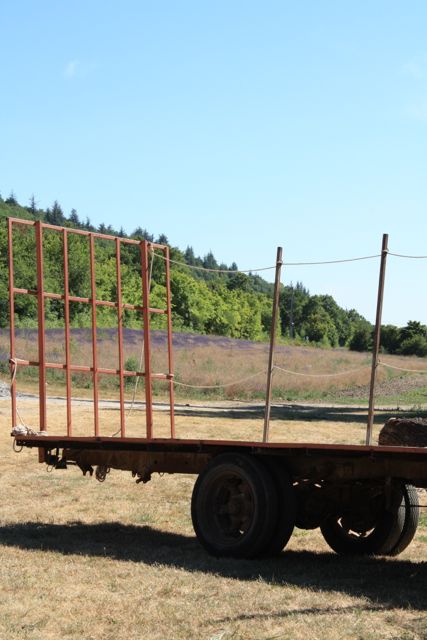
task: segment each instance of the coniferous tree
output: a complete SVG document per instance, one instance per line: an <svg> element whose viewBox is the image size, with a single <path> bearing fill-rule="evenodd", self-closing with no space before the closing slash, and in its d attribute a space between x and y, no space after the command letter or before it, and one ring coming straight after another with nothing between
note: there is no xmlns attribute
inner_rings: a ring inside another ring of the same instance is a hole
<svg viewBox="0 0 427 640"><path fill-rule="evenodd" d="M139 226L132 232L131 237L131 238L136 239L142 239L143 237L143 229Z"/></svg>
<svg viewBox="0 0 427 640"><path fill-rule="evenodd" d="M14 205L14 206L18 205L18 203L14 193L13 190L12 190L9 195L9 196L5 201L6 204Z"/></svg>
<svg viewBox="0 0 427 640"><path fill-rule="evenodd" d="M32 194L30 198L30 202L28 208L27 206L27 211L33 215L34 217L37 213L37 203L36 203L34 194Z"/></svg>
<svg viewBox="0 0 427 640"><path fill-rule="evenodd" d="M169 243L167 236L164 234L160 234L157 240L155 241L159 244L166 245L170 244Z"/></svg>
<svg viewBox="0 0 427 640"><path fill-rule="evenodd" d="M84 228L89 231L95 231L95 227L92 225L90 220L88 216L86 217L86 221L83 225Z"/></svg>
<svg viewBox="0 0 427 640"><path fill-rule="evenodd" d="M212 252L213 251L209 251L207 255L204 257L203 262L203 266L208 269L218 269L218 264Z"/></svg>
<svg viewBox="0 0 427 640"><path fill-rule="evenodd" d="M62 226L65 221L65 217L63 213L62 209L57 200L55 200L52 206L52 209L47 209L46 214L46 218L47 222L53 225Z"/></svg>
<svg viewBox="0 0 427 640"><path fill-rule="evenodd" d="M185 262L189 265L194 265L195 263L195 256L193 248L191 246L187 246L187 247L184 254Z"/></svg>
<svg viewBox="0 0 427 640"><path fill-rule="evenodd" d="M76 209L72 208L71 211L69 218L69 222L78 227L81 225Z"/></svg>
<svg viewBox="0 0 427 640"><path fill-rule="evenodd" d="M132 238L142 240L146 240L149 242L153 242L154 240L154 236L147 231L148 230L141 228L139 225L134 231L131 236Z"/></svg>

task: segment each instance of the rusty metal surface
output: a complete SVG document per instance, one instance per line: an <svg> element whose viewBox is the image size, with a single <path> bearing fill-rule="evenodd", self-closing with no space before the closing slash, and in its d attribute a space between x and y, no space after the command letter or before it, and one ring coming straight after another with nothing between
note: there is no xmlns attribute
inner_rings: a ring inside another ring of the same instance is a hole
<svg viewBox="0 0 427 640"><path fill-rule="evenodd" d="M10 339L10 352L12 380L11 387L11 408L12 428L16 427L17 421L16 390L16 378L15 347L15 301L14 272L13 249L13 244L12 223L10 219L8 221L8 272L9 294L9 317Z"/></svg>
<svg viewBox="0 0 427 640"><path fill-rule="evenodd" d="M79 372L91 374L93 390L93 432L95 437L100 437L99 402L99 376L103 374L117 376L119 385L120 436L126 437L125 394L124 380L128 377L144 378L147 422L145 435L149 438L153 437L152 384L153 379L168 381L170 401L171 436L175 436L174 423L173 364L172 345L171 294L169 278L169 250L166 246L150 242L116 237L94 232L60 227L42 222L8 218L8 247L10 331L10 355L12 371L11 397L12 407L12 430L17 424L16 389L16 367L37 366L39 375L39 430L45 432L47 428L46 372L51 368L65 371L66 405L67 414L66 435L72 438L72 395L71 374ZM38 360L16 359L15 316L15 298L16 294L34 296L37 300L38 340ZM16 288L14 282L13 241L13 229L20 226L34 227L35 236L37 289ZM92 354L90 366L72 364L70 343L70 305L74 302L88 305L91 310L91 332ZM144 359L144 371L129 371L124 368L123 310L138 311L143 313ZM68 241L70 234L85 237L88 243L89 263L90 297L69 294L69 258ZM116 323L118 346L117 368L100 367L97 348L97 307L111 307L117 310ZM116 300L98 300L96 290L96 239L107 240L114 243L116 270ZM64 284L62 293L44 290L43 234L45 230L56 232L62 238ZM60 300L64 301L64 362L49 362L46 358L45 299ZM131 245L139 248L141 257L140 272L142 296L142 304L123 303L122 296L121 245ZM166 372L153 372L151 366L150 325L150 314L162 314L167 316L168 363ZM155 249L160 250L165 258L166 300L164 309L150 308L149 256Z"/></svg>
<svg viewBox="0 0 427 640"><path fill-rule="evenodd" d="M120 431L121 437L125 437L125 411L124 404L125 400L124 395L124 376L123 372L124 366L123 330L123 319L122 296L121 269L121 249L120 238L115 238L116 254L116 275L117 297L117 327L118 343L119 373L118 371L119 381L120 407Z"/></svg>
<svg viewBox="0 0 427 640"><path fill-rule="evenodd" d="M127 470L142 476L154 473L187 473L191 474L200 473L212 457L211 455L198 453L156 452L120 451L84 450L64 449L63 454L63 459L77 462L82 469L98 465L120 470Z"/></svg>
<svg viewBox="0 0 427 640"><path fill-rule="evenodd" d="M91 298L90 302L91 306L91 317L92 321L91 325L92 347L92 373L93 395L94 423L95 436L99 435L99 403L98 376L97 339L97 317L95 268L95 255L94 238L93 234L89 234L90 260L90 272L91 294Z"/></svg>
<svg viewBox="0 0 427 640"><path fill-rule="evenodd" d="M149 311L150 295L149 269L148 258L148 247L146 242L140 246L141 262L142 282L143 318L144 361L145 379L144 378L146 413L146 437L150 439L153 435L153 411L152 404L153 400L152 389L151 349L150 338L150 315Z"/></svg>
<svg viewBox="0 0 427 640"><path fill-rule="evenodd" d="M174 404L174 383L173 379L174 365L173 355L172 332L172 314L171 299L170 276L169 247L166 247L165 252L166 295L167 309L167 319L168 353L169 392L170 404L170 428L171 438L175 438L175 427Z"/></svg>
<svg viewBox="0 0 427 640"><path fill-rule="evenodd" d="M118 448L125 446L131 448L139 446L145 448L167 447L174 448L195 448L201 451L211 447L224 447L232 449L245 448L252 448L260 451L264 450L277 451L301 450L310 455L316 452L323 452L329 455L345 453L354 456L369 456L373 458L384 456L402 456L410 460L415 456L418 456L427 463L427 448L421 447L384 446L376 445L320 444L316 443L272 442L229 440L200 439L144 438L128 437L124 438L116 437L80 437L21 435L16 436L17 442L29 446L70 446L80 447L93 446L99 448L107 447Z"/></svg>
<svg viewBox="0 0 427 640"><path fill-rule="evenodd" d="M68 253L68 239L67 230L63 229L63 258L64 280L64 310L65 354L66 390L67 431L67 436L72 436L72 425L71 388L71 360L70 337L70 318L69 295L69 276Z"/></svg>
<svg viewBox="0 0 427 640"><path fill-rule="evenodd" d="M37 273L37 297L38 319L38 351L39 373L39 400L40 430L44 432L47 428L47 403L46 396L45 337L45 320L44 297L43 249L42 224L39 220L35 225L36 239Z"/></svg>
<svg viewBox="0 0 427 640"><path fill-rule="evenodd" d="M225 451L246 452L259 456L268 465L271 458L282 463L296 480L305 479L327 482L370 481L383 481L387 478L399 478L420 487L427 487L427 449L421 448L345 445L316 445L308 443L274 443L198 440L119 438L73 438L24 436L17 438L17 443L30 447L43 447L47 451L62 452L63 458L76 461L82 468L98 465L127 470L140 474L159 472L176 473L199 473L213 456Z"/></svg>

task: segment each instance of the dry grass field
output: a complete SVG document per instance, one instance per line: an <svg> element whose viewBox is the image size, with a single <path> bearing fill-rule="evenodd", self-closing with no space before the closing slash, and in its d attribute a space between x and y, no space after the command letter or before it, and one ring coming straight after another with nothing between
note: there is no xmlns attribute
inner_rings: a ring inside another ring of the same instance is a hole
<svg viewBox="0 0 427 640"><path fill-rule="evenodd" d="M185 475L154 476L147 485L136 485L128 472L111 471L102 485L93 478L84 478L76 468L48 473L44 465L37 464L37 453L26 449L18 455L11 450L9 401L1 398L0 477L0 596L0 638L6 640L76 638L91 640L135 640L146 637L155 640L308 640L368 639L413 640L427 639L427 520L425 514L412 545L398 558L342 558L330 551L319 532L296 530L285 552L278 559L249 561L211 558L199 545L191 527L189 508L194 477ZM272 439L350 442L363 442L366 411L279 405L273 410ZM212 402L182 402L177 408L178 435L260 438L263 415L259 406L242 404L223 408ZM76 431L83 433L90 418L91 405L75 402L73 412ZM37 401L19 399L19 409L27 425L37 421ZM63 401L49 401L49 430L56 430L64 413ZM118 423L117 409L110 405L101 411L106 432L113 433ZM129 418L129 430L142 430L144 412L139 405ZM167 432L167 412L156 412L157 436ZM387 413L377 415L377 427L388 417Z"/></svg>

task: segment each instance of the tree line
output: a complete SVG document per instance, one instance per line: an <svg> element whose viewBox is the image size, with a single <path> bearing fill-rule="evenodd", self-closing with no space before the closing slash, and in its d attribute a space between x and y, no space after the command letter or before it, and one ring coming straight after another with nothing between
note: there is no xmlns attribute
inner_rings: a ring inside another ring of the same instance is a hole
<svg viewBox="0 0 427 640"><path fill-rule="evenodd" d="M155 236L139 226L129 235L122 229L103 224L95 227L88 218L82 220L74 208L67 217L57 200L45 210L38 208L33 195L27 207L20 205L12 192L7 199L0 198L0 326L5 328L9 324L7 261L7 239L6 216L45 221L51 224L116 236L147 240L169 245L172 260L171 279L173 326L177 330L255 340L265 339L270 333L273 286L258 275L239 273L237 264L218 263L212 251L203 257L197 256L190 245L184 250L171 246L165 233ZM294 284L282 286L278 329L281 339L299 344L314 344L326 347L346 347L360 351L371 350L373 326L354 309L342 309L330 295L311 295L301 282ZM382 328L382 348L390 353L427 355L427 328L414 320L402 329L388 324ZM14 237L15 286L36 290L35 249L32 228L20 227ZM71 295L90 297L89 250L87 240L72 233L69 237L69 286ZM96 240L97 267L96 272L97 298L110 300L116 297L115 256L113 242ZM45 289L57 293L63 292L62 244L59 236L53 233L44 233ZM139 253L130 246L122 251L121 264L123 301L131 304L140 304ZM36 326L37 317L36 297L15 295L16 325L23 327ZM166 295L164 265L157 257L152 268L151 306L164 308ZM49 327L62 326L64 310L62 300L46 300L46 322ZM89 305L70 303L70 318L73 326L91 326L91 310ZM99 307L97 313L98 326L110 326L114 321L111 308ZM124 315L125 327L141 327L141 319L136 312L126 311ZM164 328L164 316L153 314L152 328ZM221 272L197 270L191 267L203 267Z"/></svg>

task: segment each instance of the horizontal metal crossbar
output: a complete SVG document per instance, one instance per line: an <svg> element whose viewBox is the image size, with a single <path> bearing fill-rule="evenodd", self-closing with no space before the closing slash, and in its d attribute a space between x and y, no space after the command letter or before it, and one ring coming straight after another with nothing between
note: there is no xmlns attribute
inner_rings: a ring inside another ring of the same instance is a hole
<svg viewBox="0 0 427 640"><path fill-rule="evenodd" d="M65 370L69 370L76 373L95 373L104 375L119 375L121 372L124 377L145 377L145 372L141 371L137 371L114 369L99 367L95 368L83 365L76 365L60 363L47 362L45 361L43 365L46 369ZM41 365L38 361L19 359L14 361L14 364L23 366L40 367ZM151 373L151 377L155 379L170 380L174 378L173 374Z"/></svg>
<svg viewBox="0 0 427 640"><path fill-rule="evenodd" d="M35 227L37 224L41 224L42 228L63 233L64 229L68 234L84 236L91 236L96 239L100 239L110 241L115 241L117 237L93 231L88 231L72 228L66 228L46 223L39 223L38 221L26 220L12 217L7 219L11 222L9 223ZM149 241L143 241L130 238L123 238L119 238L120 243L125 244L139 246L142 242L146 242L150 249L154 249L165 250L166 246L164 245Z"/></svg>
<svg viewBox="0 0 427 640"><path fill-rule="evenodd" d="M138 311L143 312L144 307L140 305L135 305L127 303L123 303L120 305L116 302L101 300L92 300L92 298L60 294L48 292L43 292L43 297L49 299L66 300L67 298L69 302L73 302L87 304L92 304L105 307L120 308L127 310ZM15 294L38 296L37 290L18 288L14 287L12 291ZM155 314L167 314L167 310L149 307L147 312Z"/></svg>

